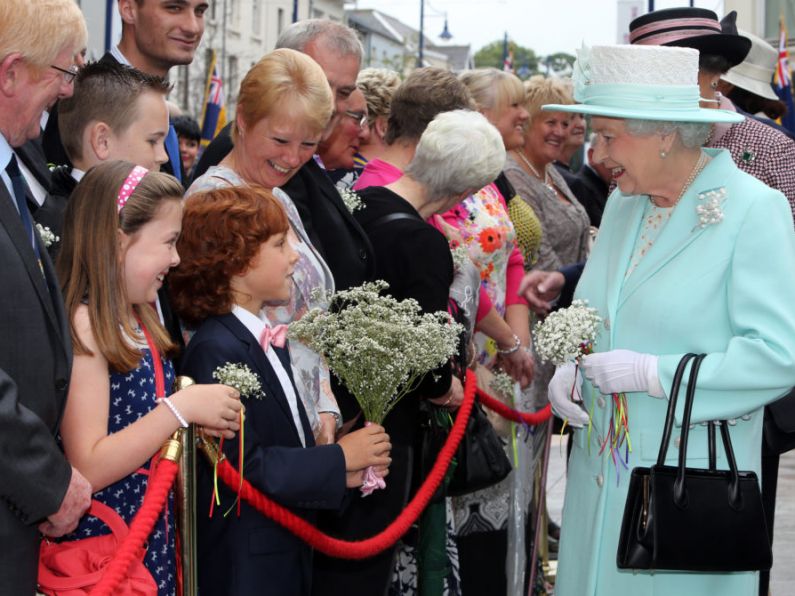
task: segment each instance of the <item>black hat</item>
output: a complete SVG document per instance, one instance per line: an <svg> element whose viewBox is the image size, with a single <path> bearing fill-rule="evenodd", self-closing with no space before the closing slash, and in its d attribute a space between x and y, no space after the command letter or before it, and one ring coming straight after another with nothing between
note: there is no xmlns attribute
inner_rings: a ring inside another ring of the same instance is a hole
<svg viewBox="0 0 795 596"><path fill-rule="evenodd" d="M718 55L724 57L734 67L743 61L751 48L751 41L737 33L736 21L736 12L732 11L723 21L719 21L716 14L708 9L683 7L658 10L641 16L633 20L629 25L630 35L630 43L637 45L661 45L693 48L704 54Z"/></svg>

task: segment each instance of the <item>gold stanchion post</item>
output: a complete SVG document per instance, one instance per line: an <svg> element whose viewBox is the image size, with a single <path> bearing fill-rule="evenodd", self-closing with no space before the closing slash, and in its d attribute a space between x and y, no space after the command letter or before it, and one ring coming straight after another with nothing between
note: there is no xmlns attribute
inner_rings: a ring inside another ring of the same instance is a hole
<svg viewBox="0 0 795 596"><path fill-rule="evenodd" d="M178 528L178 535L180 542L180 552L182 572L182 596L198 596L196 557L197 553L196 492L196 426L191 424L188 428L177 430L182 447L179 459L179 471L177 476L176 497ZM178 376L175 382L174 391L179 391L195 384L192 378L184 376Z"/></svg>

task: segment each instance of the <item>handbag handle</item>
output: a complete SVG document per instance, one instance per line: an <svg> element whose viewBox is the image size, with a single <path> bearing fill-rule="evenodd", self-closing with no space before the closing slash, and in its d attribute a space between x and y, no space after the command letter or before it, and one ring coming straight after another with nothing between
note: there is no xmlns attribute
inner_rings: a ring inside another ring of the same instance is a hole
<svg viewBox="0 0 795 596"><path fill-rule="evenodd" d="M674 503L680 507L687 507L687 498L685 482L687 448L692 410L695 394L698 373L702 362L707 355L701 354L694 359L691 368L686 395L686 400L684 408L678 465L677 477L674 484ZM742 508L739 485L739 475L726 421L719 421L721 436L729 467L731 480L728 489L728 500L731 507L737 510ZM708 428L708 440L712 443L708 445L710 458L710 469L714 470L715 446L714 442L715 438L714 431L710 433Z"/></svg>
<svg viewBox="0 0 795 596"><path fill-rule="evenodd" d="M665 462L675 418L675 410L682 378L686 367L690 359L697 357L694 353L688 353L683 356L678 365L673 378L669 399L668 406L660 448L657 461L657 465L662 466Z"/></svg>

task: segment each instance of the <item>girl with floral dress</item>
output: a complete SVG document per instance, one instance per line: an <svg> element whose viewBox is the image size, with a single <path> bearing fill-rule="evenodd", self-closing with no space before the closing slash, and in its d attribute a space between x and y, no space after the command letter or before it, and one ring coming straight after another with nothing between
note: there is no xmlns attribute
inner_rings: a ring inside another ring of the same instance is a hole
<svg viewBox="0 0 795 596"><path fill-rule="evenodd" d="M122 161L105 162L89 171L73 193L66 214L62 245L57 264L73 339L74 358L69 394L61 428L63 446L68 459L92 484L95 499L114 509L128 525L144 501L151 459L175 430L190 423L202 424L208 433L233 438L242 405L236 390L223 385L195 385L168 397L156 394L155 358L161 358L166 393L174 381L174 369L168 357L175 350L152 305L166 273L180 261L175 246L182 226L181 186L175 178ZM175 518L171 496L149 537L144 563L158 586L158 596L174 595L176 583ZM99 519L85 515L71 539L78 539L110 533Z"/></svg>

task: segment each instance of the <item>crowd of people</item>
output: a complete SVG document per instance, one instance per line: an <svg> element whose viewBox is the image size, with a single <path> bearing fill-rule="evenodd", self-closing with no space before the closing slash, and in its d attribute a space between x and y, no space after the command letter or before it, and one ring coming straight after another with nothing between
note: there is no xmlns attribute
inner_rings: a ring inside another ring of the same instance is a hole
<svg viewBox="0 0 795 596"><path fill-rule="evenodd" d="M522 412L538 412L549 403L569 433L568 477L562 529L546 522L542 479L552 422L528 431L493 414L486 425L513 471L474 487L449 492L454 467L413 529L379 553L358 561L322 554L221 483L211 463L196 464L197 572L199 594L396 594L458 595L550 593L535 556L539 530L561 540L555 594L566 596L629 594L767 594L768 576L754 572L627 571L616 566L616 552L631 468L655 462L674 372L684 353L704 353L692 423L732 419L731 436L739 468L760 472L771 542L779 450L763 441L763 424L781 424L782 411L765 410L795 386L795 266L795 144L786 131L747 110L780 113L753 60L772 60L762 40L737 31L733 13L720 21L712 11L690 8L655 11L632 21L629 45L582 49L571 78L519 77L490 67L455 73L429 66L404 73L362 66L363 48L354 30L331 20L305 19L283 29L275 48L253 65L240 82L234 118L201 153L199 126L168 103L170 68L192 62L204 31L205 1L118 0L123 36L99 61L85 63L86 23L74 0L3 0L0 7L0 296L0 498L0 540L0 595L51 593L40 577L39 545L74 545L109 533L95 503L129 525L149 493L162 444L178 430L195 424L252 486L333 537L358 541L383 531L400 515L427 473L429 427L448 424L463 402L467 371L476 373L479 387ZM380 424L366 424L356 399L319 354L286 331L312 309L328 310L330 294L382 279L396 299L414 299L424 313L446 312L463 326L457 353L422 378ZM591 352L576 363L545 363L533 344L532 325L575 299L584 299L602 318ZM177 501L172 491L141 553L148 595L172 596L181 590ZM612 402L623 394L635 448L619 455L604 447L615 424ZM689 460L706 459L706 427L694 427ZM254 377L244 389L220 373L232 363ZM358 489L372 473L387 484L366 497Z"/></svg>

